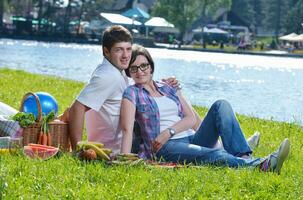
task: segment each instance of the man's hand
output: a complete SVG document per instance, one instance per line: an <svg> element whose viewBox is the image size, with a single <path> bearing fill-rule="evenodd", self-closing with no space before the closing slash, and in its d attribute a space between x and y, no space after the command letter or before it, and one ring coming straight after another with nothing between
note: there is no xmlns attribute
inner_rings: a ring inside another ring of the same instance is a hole
<svg viewBox="0 0 303 200"><path fill-rule="evenodd" d="M156 138L152 143L152 148L154 153L157 153L168 140L169 140L170 136L170 135L167 129L164 131L156 137Z"/></svg>
<svg viewBox="0 0 303 200"><path fill-rule="evenodd" d="M178 90L182 88L181 87L179 81L175 78L177 77L171 76L173 77L170 77L166 79L162 79L162 81L171 86L172 87L173 87Z"/></svg>

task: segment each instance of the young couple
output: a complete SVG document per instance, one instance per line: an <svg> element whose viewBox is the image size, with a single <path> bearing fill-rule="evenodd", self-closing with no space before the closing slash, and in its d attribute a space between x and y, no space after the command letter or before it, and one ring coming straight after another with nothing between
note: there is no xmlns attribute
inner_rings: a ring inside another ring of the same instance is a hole
<svg viewBox="0 0 303 200"><path fill-rule="evenodd" d="M147 159L162 159L169 162L192 163L200 165L205 164L233 167L258 167L264 171L271 171L279 173L284 162L289 153L290 145L288 138L283 141L277 151L264 158L252 159L252 150L245 139L238 122L229 103L224 100L218 100L212 105L206 116L202 121L183 96L180 90L175 89L178 83L175 79L168 79L163 82L157 82L152 79L155 68L153 60L148 52L144 47L132 44L132 37L129 31L121 26L113 26L106 29L103 35L103 51L104 59L102 64L97 67L89 81L70 108L69 119L72 146L74 150L77 142L81 140L85 115L88 136L88 140L102 142L116 153L120 151L125 154L132 151L134 120L140 125L140 135L142 139L141 152ZM213 148L220 137L224 148ZM130 86L128 77L132 78L135 84Z"/></svg>

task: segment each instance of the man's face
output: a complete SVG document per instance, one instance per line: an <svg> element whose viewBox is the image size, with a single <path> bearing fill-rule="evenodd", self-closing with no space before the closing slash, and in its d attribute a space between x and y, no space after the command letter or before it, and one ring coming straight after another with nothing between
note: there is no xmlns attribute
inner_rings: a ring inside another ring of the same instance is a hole
<svg viewBox="0 0 303 200"><path fill-rule="evenodd" d="M122 70L128 68L128 67L132 52L132 44L129 42L121 42L114 44L110 50L108 50L105 46L103 49L105 55L108 60L114 65L118 68Z"/></svg>

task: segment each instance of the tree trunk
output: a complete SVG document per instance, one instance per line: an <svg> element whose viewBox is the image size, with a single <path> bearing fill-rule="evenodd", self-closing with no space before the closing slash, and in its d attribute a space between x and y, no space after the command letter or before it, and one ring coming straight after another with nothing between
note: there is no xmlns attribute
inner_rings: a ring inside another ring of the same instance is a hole
<svg viewBox="0 0 303 200"><path fill-rule="evenodd" d="M276 3L277 7L277 17L275 31L275 38L277 42L278 40L278 39L280 32L281 16L281 0L277 0L277 5Z"/></svg>
<svg viewBox="0 0 303 200"><path fill-rule="evenodd" d="M43 0L39 0L39 5L38 20L38 31L40 34L41 30L41 23L42 19L43 7Z"/></svg>
<svg viewBox="0 0 303 200"><path fill-rule="evenodd" d="M68 6L66 8L64 19L64 30L63 28L64 35L67 35L69 32L69 21L71 10L71 1L69 1Z"/></svg>
<svg viewBox="0 0 303 200"><path fill-rule="evenodd" d="M2 32L3 28L3 20L4 6L4 0L1 0L0 5L0 32Z"/></svg>
<svg viewBox="0 0 303 200"><path fill-rule="evenodd" d="M82 1L82 5L81 6L79 15L78 20L79 22L77 32L77 36L79 36L81 27L81 23L83 11L85 1L83 0Z"/></svg>

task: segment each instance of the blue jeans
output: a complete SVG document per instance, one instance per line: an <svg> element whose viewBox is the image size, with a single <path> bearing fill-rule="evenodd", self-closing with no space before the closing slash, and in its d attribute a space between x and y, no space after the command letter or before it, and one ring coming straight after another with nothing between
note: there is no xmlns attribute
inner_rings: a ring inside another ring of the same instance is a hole
<svg viewBox="0 0 303 200"><path fill-rule="evenodd" d="M211 164L219 166L237 167L242 166L255 166L261 163L261 159L243 159L239 156L246 155L250 155L252 152L242 132L236 117L229 103L224 100L217 100L211 107L199 128L194 135L188 137L177 139L171 139L157 152L156 157L159 159L163 159L166 161L183 163L206 164ZM224 149L218 149L212 148L217 142L219 137L221 137Z"/></svg>

